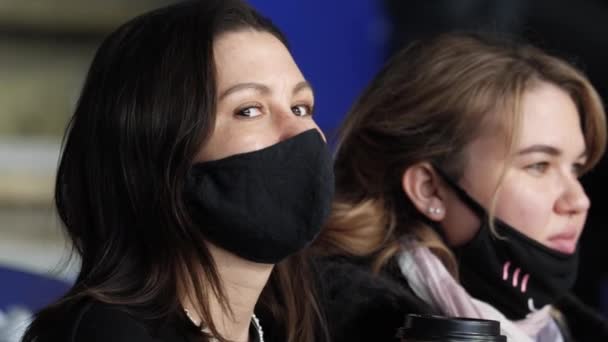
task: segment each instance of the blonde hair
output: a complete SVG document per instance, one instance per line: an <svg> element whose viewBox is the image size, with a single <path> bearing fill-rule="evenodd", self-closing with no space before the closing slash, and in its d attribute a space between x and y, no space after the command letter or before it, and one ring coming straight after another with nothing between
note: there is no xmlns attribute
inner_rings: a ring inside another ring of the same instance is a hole
<svg viewBox="0 0 608 342"><path fill-rule="evenodd" d="M374 257L374 270L378 271L400 248L399 239L406 234L412 234L440 258L452 274L456 275L457 264L450 250L427 224L401 189L401 177L407 168L419 162L429 161L437 165L453 179L458 181L467 162L464 156L465 147L477 137L491 117L504 132L506 146L512 148L517 138L521 120L520 103L524 93L542 82L553 84L567 92L578 108L588 156L585 171L597 163L604 151L606 140L605 113L599 96L583 74L567 63L528 45L516 45L506 40L476 34L452 33L439 36L431 40L414 43L391 58L353 106L340 130L335 164L336 194L332 215L315 246L317 252L325 254L343 254Z"/></svg>

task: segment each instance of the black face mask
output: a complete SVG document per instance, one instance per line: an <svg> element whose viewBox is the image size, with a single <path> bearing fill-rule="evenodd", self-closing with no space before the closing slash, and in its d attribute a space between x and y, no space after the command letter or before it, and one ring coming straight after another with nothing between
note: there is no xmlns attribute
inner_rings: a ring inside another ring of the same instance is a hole
<svg viewBox="0 0 608 342"><path fill-rule="evenodd" d="M192 166L185 188L186 199L192 218L211 242L250 261L273 264L300 250L315 238L330 211L334 190L334 181L331 156L319 132L313 129L261 150L232 156L219 160L199 163Z"/></svg>
<svg viewBox="0 0 608 342"><path fill-rule="evenodd" d="M491 232L487 211L444 173L440 169L435 168L445 181L451 186L462 202L466 204L479 218L481 226L473 239L462 246L453 248L459 260L460 279L462 284L472 296L489 303L511 319L522 319L529 313L546 305L555 303L572 287L576 278L578 263L578 250L572 254L565 254L547 247L523 234L499 219L493 219L497 237Z"/></svg>

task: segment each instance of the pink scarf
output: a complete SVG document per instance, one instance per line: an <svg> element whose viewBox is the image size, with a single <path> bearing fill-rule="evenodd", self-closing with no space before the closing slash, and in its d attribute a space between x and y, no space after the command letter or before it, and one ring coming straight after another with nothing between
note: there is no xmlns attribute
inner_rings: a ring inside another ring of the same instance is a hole
<svg viewBox="0 0 608 342"><path fill-rule="evenodd" d="M440 260L427 248L408 240L403 243L404 251L398 255L398 262L401 271L416 295L444 315L454 317L463 317L496 320L501 323L501 333L507 337L508 341L525 342L564 342L563 338L557 325L550 315L551 307L548 305L535 312L530 313L524 320L512 321L508 319L500 312L489 304L471 297L467 292L451 275Z"/></svg>

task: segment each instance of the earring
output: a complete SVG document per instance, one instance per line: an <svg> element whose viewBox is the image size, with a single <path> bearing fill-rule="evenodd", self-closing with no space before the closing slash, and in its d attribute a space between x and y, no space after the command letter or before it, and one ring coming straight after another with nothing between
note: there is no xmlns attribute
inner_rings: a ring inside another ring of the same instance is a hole
<svg viewBox="0 0 608 342"><path fill-rule="evenodd" d="M440 214L441 212L441 208L429 207L428 209L428 213L435 215L436 214Z"/></svg>

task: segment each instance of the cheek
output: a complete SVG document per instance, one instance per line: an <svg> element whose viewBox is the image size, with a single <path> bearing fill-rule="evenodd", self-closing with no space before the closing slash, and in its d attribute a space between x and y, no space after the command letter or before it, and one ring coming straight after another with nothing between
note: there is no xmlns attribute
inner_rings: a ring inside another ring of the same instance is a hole
<svg viewBox="0 0 608 342"><path fill-rule="evenodd" d="M481 223L475 214L456 196L451 193L447 193L444 200L446 207L445 217L441 222L442 228L446 236L447 241L450 246L460 246L466 243L472 239L479 229Z"/></svg>
<svg viewBox="0 0 608 342"><path fill-rule="evenodd" d="M549 235L550 223L553 211L552 206L553 201L549 198L550 196L545 192L519 182L518 185L511 185L505 184L499 194L496 203L495 212L495 216L529 237L541 242Z"/></svg>
<svg viewBox="0 0 608 342"><path fill-rule="evenodd" d="M269 146L277 142L275 137L269 132L253 125L247 128L247 123L240 125L233 125L217 126L206 144L197 156L196 161L205 161L216 160L228 157L237 154L252 152ZM259 134L263 132L268 134Z"/></svg>
<svg viewBox="0 0 608 342"><path fill-rule="evenodd" d="M277 140L272 133L266 130L250 129L231 129L229 133L224 136L223 143L226 146L218 146L224 150L226 156L243 153L253 152L267 147L277 142Z"/></svg>
<svg viewBox="0 0 608 342"><path fill-rule="evenodd" d="M459 210L452 209L449 213L447 213L443 224L442 225L447 241L450 246L460 246L472 240L475 235L478 231L481 223L477 217L467 208L464 207Z"/></svg>

